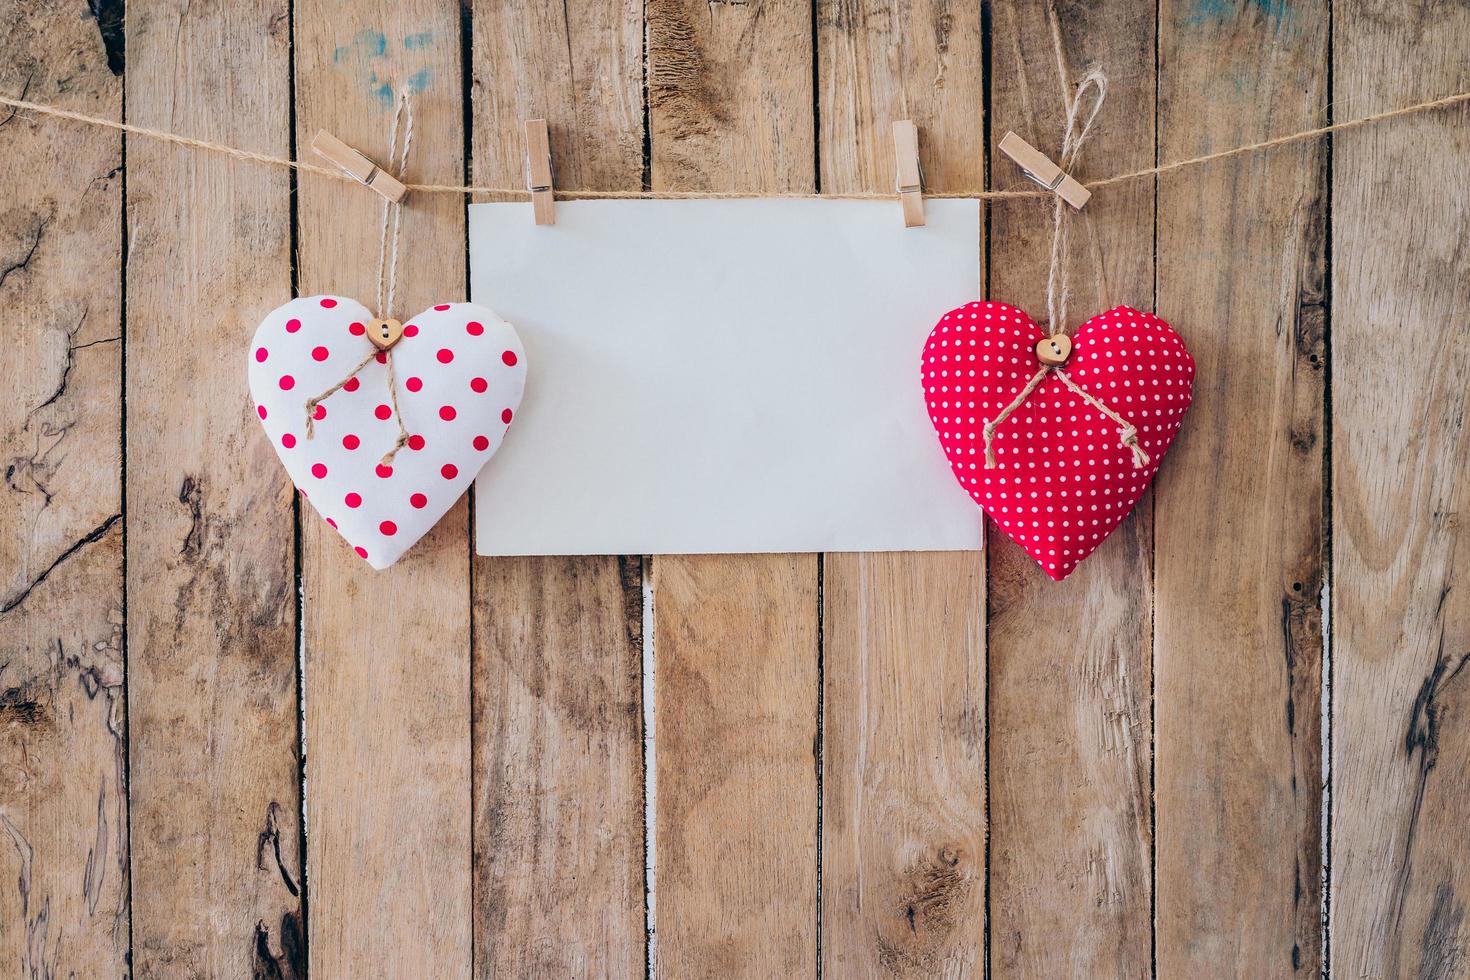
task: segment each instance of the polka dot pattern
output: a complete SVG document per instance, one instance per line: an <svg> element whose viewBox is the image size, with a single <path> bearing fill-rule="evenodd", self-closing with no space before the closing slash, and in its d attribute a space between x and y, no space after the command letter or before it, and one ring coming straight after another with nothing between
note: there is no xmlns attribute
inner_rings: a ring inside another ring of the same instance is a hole
<svg viewBox="0 0 1470 980"><path fill-rule="evenodd" d="M1022 311L1001 303L975 302L948 312L934 328L924 348L921 373L930 418L960 486L1054 580L1061 581L1098 547L1135 507L1177 434L1192 397L1195 363L1178 334L1159 317L1121 306L1094 317L1073 333L1073 354L1063 368L1076 384L1132 423L1151 463L1135 470L1131 452L1120 443L1119 426L1067 388L1053 372L997 430L993 444L998 466L986 469L983 427L1009 404L1040 367L1034 347L1046 334Z"/></svg>
<svg viewBox="0 0 1470 980"><path fill-rule="evenodd" d="M265 317L246 352L251 394L263 428L297 487L310 487L309 502L364 560L380 570L392 564L442 517L500 445L519 404L525 381L524 350L513 328L487 308L472 304L439 304L413 318L414 329L393 350L398 409L412 436L389 467L380 462L399 434L387 388L387 368L377 358L317 408L312 439L305 437L305 400L333 386L374 349L359 326L375 318L363 305L345 297L317 296L294 300Z"/></svg>

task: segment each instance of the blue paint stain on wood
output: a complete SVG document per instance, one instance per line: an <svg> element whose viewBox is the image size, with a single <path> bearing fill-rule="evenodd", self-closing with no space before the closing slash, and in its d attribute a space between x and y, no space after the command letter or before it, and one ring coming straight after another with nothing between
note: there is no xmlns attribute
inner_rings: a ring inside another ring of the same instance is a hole
<svg viewBox="0 0 1470 980"><path fill-rule="evenodd" d="M384 57L387 49L387 38L382 32L365 28L357 33L350 44L336 47L333 53L333 63L338 64L353 57L365 59Z"/></svg>
<svg viewBox="0 0 1470 980"><path fill-rule="evenodd" d="M414 94L427 90L433 80L433 69L428 67L418 69L400 83L393 81L400 75L394 70L384 70L382 66L369 70L368 63L387 56L390 41L383 32L373 29L364 29L355 34L350 43L335 47L332 58L334 64L358 77L364 84L370 96L383 108L394 106L400 86L405 93ZM404 50L417 50L432 45L434 38L432 32L418 32L404 36L402 40Z"/></svg>
<svg viewBox="0 0 1470 980"><path fill-rule="evenodd" d="M1221 22L1234 19L1246 13L1259 17L1278 30L1292 21L1292 9L1288 0L1223 0L1193 0L1188 22L1192 25L1199 25L1211 22Z"/></svg>

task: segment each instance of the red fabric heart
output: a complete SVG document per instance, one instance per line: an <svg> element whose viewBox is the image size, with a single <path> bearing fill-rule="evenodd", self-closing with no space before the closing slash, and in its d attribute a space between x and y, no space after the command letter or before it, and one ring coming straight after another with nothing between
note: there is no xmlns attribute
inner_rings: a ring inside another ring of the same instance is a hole
<svg viewBox="0 0 1470 980"><path fill-rule="evenodd" d="M1097 548L1135 507L1174 439L1192 397L1195 363L1178 334L1160 318L1122 305L1090 319L1073 335L1073 352L1061 369L1074 383L1137 428L1137 442L1150 461L1136 468L1134 454L1120 440L1122 427L1068 387L1055 369L996 430L993 444L997 466L986 468L984 429L987 421L998 418L1042 367L1034 348L1046 335L1026 313L1002 303L973 302L945 314L927 338L921 370L930 417L958 482L997 524L1038 563L1050 578L1060 581Z"/></svg>

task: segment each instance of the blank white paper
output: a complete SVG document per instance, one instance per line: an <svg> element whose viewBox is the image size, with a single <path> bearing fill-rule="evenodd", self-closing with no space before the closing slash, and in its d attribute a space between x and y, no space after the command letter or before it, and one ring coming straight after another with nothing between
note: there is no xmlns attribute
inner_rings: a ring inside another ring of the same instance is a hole
<svg viewBox="0 0 1470 980"><path fill-rule="evenodd" d="M470 206L471 297L515 325L525 345L528 371L524 398L503 446L476 479L476 550L483 555L538 555L977 550L982 542L982 513L955 481L927 416L920 380L920 357L927 335L944 312L980 297L979 208L975 200L927 200L925 226L904 228L898 201L746 200L558 201L554 226L536 226L527 202Z"/></svg>

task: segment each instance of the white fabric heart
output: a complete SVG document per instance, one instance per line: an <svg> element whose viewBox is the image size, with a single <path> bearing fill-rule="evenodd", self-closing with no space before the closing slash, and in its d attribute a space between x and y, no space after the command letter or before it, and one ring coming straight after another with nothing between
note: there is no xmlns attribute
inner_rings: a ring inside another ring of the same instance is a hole
<svg viewBox="0 0 1470 980"><path fill-rule="evenodd" d="M365 334L373 315L359 302L342 297L315 296L295 299L271 312L256 329L249 354L249 386L261 423L293 482L321 515L376 570L390 566L441 518L500 446L523 394L526 369L524 350L514 328L485 307L469 303L439 304L404 322L403 337L315 407L312 436L308 437L307 402L334 387L376 349ZM391 357L397 405L410 438L388 464L382 461L398 441L399 429L388 387L387 357Z"/></svg>

